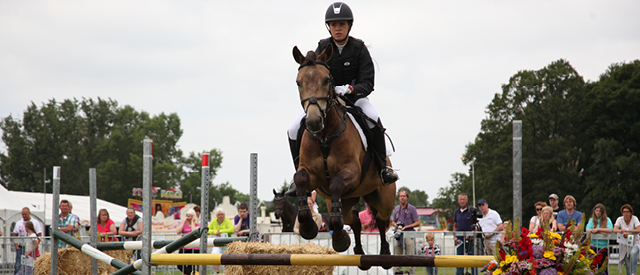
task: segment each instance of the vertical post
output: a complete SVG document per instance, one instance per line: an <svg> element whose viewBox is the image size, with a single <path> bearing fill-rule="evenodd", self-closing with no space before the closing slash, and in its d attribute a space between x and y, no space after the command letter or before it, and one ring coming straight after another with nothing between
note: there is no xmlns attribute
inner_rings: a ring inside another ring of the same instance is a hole
<svg viewBox="0 0 640 275"><path fill-rule="evenodd" d="M143 240L142 254L143 262L149 262L152 250L151 246L152 242L152 198L152 171L153 149L153 141L146 135L143 144L143 218L144 216L143 225L143 235L142 242ZM142 268L143 275L151 275L151 266L145 263Z"/></svg>
<svg viewBox="0 0 640 275"><path fill-rule="evenodd" d="M90 217L91 225L90 229L91 231L90 242L92 247L97 247L98 236L97 227L97 183L96 168L90 168L89 171L90 195ZM97 259L92 257L91 260L91 275L98 275L98 263Z"/></svg>
<svg viewBox="0 0 640 275"><path fill-rule="evenodd" d="M44 225L45 227L47 223L46 222L46 185L47 181L46 176L46 167L44 168L43 185L44 200L43 219ZM44 231L43 233L43 238L44 236Z"/></svg>
<svg viewBox="0 0 640 275"><path fill-rule="evenodd" d="M250 211L250 230L249 241L258 241L257 220L257 159L258 153L251 153L250 158L250 203L249 209Z"/></svg>
<svg viewBox="0 0 640 275"><path fill-rule="evenodd" d="M59 229L59 212L55 206L59 206L60 178L60 166L53 166L53 188L52 193L53 197L52 206L52 227L50 231L52 239L51 258L51 264L50 275L57 275L58 255L58 238L53 234L54 230Z"/></svg>
<svg viewBox="0 0 640 275"><path fill-rule="evenodd" d="M202 173L201 177L202 181L201 188L201 227L204 232L207 232L209 211L209 201L210 179L210 165L209 167L210 156L208 152L203 152L202 157ZM208 246L207 243L207 234L203 232L200 236L200 253L207 253ZM199 274L207 274L207 266L201 264Z"/></svg>
<svg viewBox="0 0 640 275"><path fill-rule="evenodd" d="M522 223L522 120L514 120L513 123L513 216L514 222L518 217Z"/></svg>

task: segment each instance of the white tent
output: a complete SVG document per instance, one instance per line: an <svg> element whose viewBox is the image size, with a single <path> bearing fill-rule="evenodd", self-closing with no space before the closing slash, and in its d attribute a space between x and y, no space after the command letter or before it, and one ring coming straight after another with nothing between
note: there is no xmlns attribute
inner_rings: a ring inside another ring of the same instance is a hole
<svg viewBox="0 0 640 275"><path fill-rule="evenodd" d="M23 207L29 207L33 217L45 225L50 225L52 220L52 205L53 195L33 192L8 191L4 186L0 185L0 227L3 227L3 232L8 232L10 228L11 223L21 219L21 212ZM72 203L73 207L72 212L78 216L82 224L90 225L90 196L85 196L60 194L60 200L66 199ZM123 219L126 218L126 207L114 204L97 198L97 210L104 208L108 210L111 219L115 222L116 226L119 226ZM138 215L142 216L141 212L137 212Z"/></svg>

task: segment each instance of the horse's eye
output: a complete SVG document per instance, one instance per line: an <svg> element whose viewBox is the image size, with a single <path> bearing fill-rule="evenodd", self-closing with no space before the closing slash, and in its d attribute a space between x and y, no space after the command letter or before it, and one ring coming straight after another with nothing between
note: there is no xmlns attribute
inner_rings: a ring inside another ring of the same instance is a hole
<svg viewBox="0 0 640 275"><path fill-rule="evenodd" d="M323 81L323 85L330 85L331 82L329 77L325 77Z"/></svg>

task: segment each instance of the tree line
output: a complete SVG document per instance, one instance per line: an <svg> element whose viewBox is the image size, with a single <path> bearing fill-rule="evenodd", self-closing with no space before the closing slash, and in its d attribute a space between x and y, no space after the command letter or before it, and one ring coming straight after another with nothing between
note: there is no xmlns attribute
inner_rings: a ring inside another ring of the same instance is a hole
<svg viewBox="0 0 640 275"><path fill-rule="evenodd" d="M127 205L127 199L132 197L132 188L142 187L142 140L147 136L153 140L153 185L164 189L178 187L183 191L183 200L200 204L201 194L201 153L190 152L186 157L177 145L183 133L179 116L175 113L150 116L147 112L139 111L128 105L120 106L114 99L96 99L69 99L59 102L53 99L39 106L32 102L23 113L22 120L9 115L0 121L0 127L3 131L2 139L7 149L6 153L0 151L0 184L11 190L33 192L52 191L52 181L45 182L45 174L50 180L53 166L61 166L61 194L89 195L88 172L90 168L96 168L97 172L99 198L121 205ZM241 193L228 182L218 185L212 185L210 191L210 205L221 203L224 196L230 196L232 202L237 200L248 201L250 195ZM210 149L210 179L214 178L221 166L223 159L221 149Z"/></svg>
<svg viewBox="0 0 640 275"><path fill-rule="evenodd" d="M535 214L534 203L538 201L548 202L548 195L554 193L559 195L561 204L565 195L573 195L578 201L576 209L584 213L586 219L591 218L593 206L598 203L604 204L608 215L612 220L620 214L620 207L627 203L636 207L640 206L640 161L640 71L640 59L627 63L614 63L594 82L586 82L566 60L560 59L539 70L525 70L516 72L502 88L502 92L496 94L486 109L486 118L481 121L481 129L473 142L469 143L463 156L467 161L475 159L475 187L477 199L485 198L491 207L509 221L513 212L512 187L512 124L514 120L522 120L522 198L523 216L526 221ZM442 209L445 216L451 217L454 210L458 207L457 194L465 191L471 199L472 189L471 175L458 173L452 175L449 187L441 188L433 203L434 207Z"/></svg>

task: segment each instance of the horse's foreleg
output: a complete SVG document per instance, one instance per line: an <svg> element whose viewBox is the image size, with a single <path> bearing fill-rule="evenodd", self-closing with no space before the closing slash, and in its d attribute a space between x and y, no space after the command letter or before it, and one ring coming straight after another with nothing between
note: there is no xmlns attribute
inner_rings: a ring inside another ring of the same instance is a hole
<svg viewBox="0 0 640 275"><path fill-rule="evenodd" d="M359 255L364 255L365 253L362 247L361 238L362 226L358 211L356 209L352 209L352 221L350 225L354 233L355 244L354 249L354 254ZM362 270L368 270L372 267L370 266L360 266L358 267Z"/></svg>
<svg viewBox="0 0 640 275"><path fill-rule="evenodd" d="M298 208L298 220L300 225L299 232L302 237L306 239L312 239L316 237L318 232L318 228L316 224L313 220L311 212L307 203L307 198L306 189L309 182L309 174L304 168L294 174L294 181L296 185L297 192Z"/></svg>
<svg viewBox="0 0 640 275"><path fill-rule="evenodd" d="M345 230L343 230L344 225L344 221L341 210L342 206L341 197L345 184L343 179L339 173L337 176L332 179L329 188L331 192L330 216L330 220L333 232L332 237L333 242L332 243L333 248L338 252L342 252L347 250L350 245L350 239L348 235Z"/></svg>

